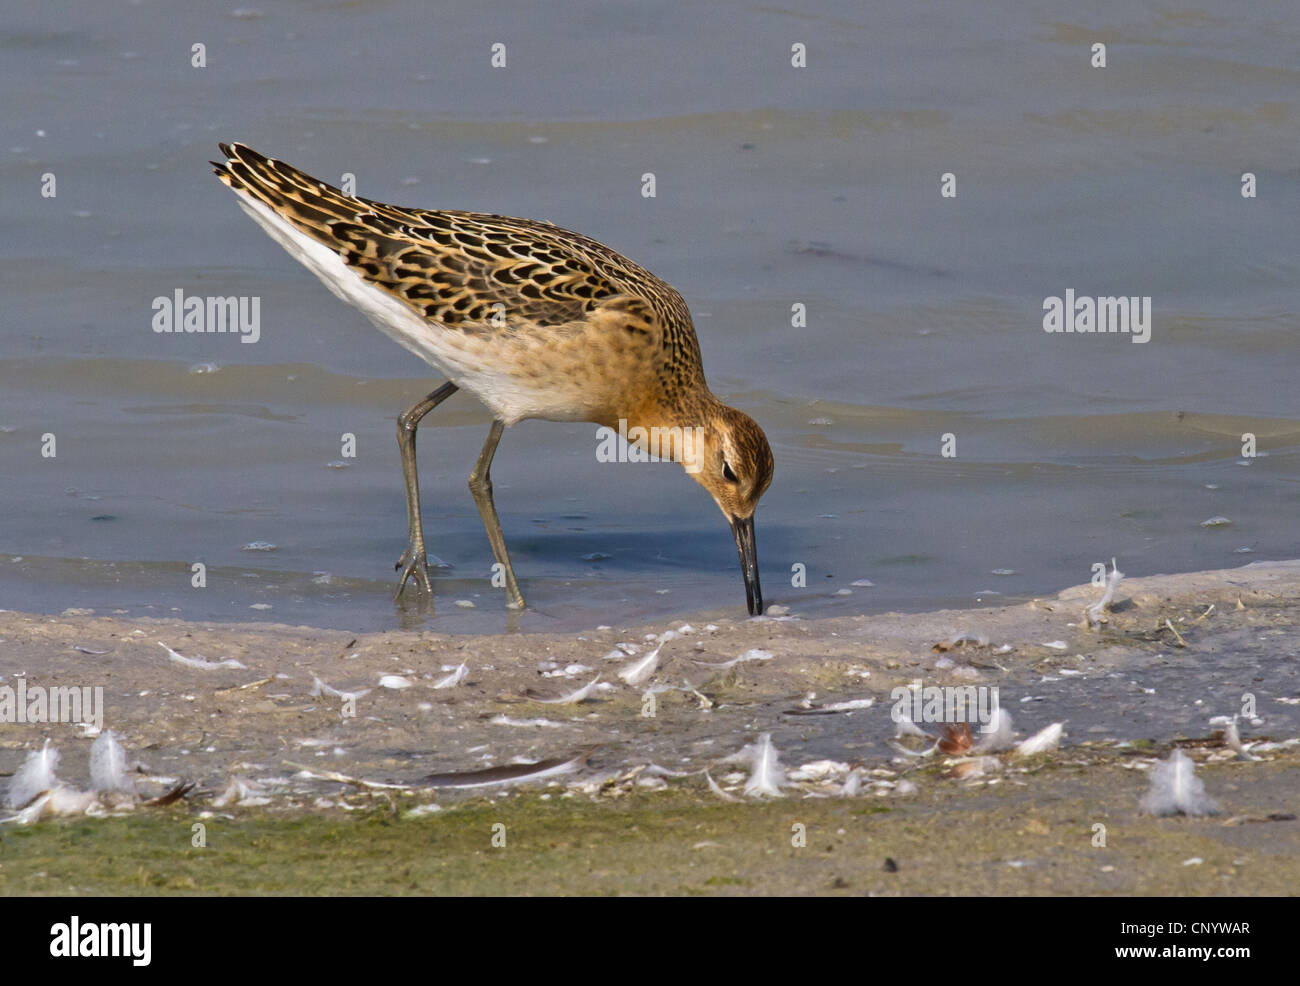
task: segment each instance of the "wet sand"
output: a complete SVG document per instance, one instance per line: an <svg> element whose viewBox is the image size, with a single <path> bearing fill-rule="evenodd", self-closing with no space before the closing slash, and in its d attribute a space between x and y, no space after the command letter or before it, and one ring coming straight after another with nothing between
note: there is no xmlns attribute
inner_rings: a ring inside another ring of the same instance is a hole
<svg viewBox="0 0 1300 986"><path fill-rule="evenodd" d="M186 833L196 819L270 856L265 878L244 870L250 857L231 852L197 878L185 838L180 857L162 845L130 873L149 872L143 892L276 892L276 880L314 894L348 890L329 876L306 877L296 846L318 829L336 831L340 857L356 862L354 892L524 892L560 892L1243 893L1282 893L1300 884L1300 745L1300 691L1295 630L1300 620L1300 561L1123 581L1106 625L1088 630L1082 613L1101 591L1086 585L1017 606L808 620L790 617L604 629L582 634L510 634L474 637L398 632L359 635L302 627L213 625L71 613L53 617L0 612L0 685L104 686L107 726L149 773L199 783L183 808L137 810L130 818L58 820L5 829L0 871L4 892L132 892L125 863L71 868L128 831ZM1066 735L1059 751L1025 759L1002 753L972 771L957 759L906 757L892 748L891 690L919 678L926 685L996 685L1021 737L1064 719ZM1149 818L1137 809L1149 766L1177 743L1191 756L1222 814L1207 818ZM772 802L726 803L708 789L703 770L739 799L747 768L724 759L769 731L787 769L829 760ZM427 787L424 777L588 752L586 766L571 774L511 787L463 792ZM0 725L0 771L10 772L48 736L63 752L60 777L84 784L90 742L75 725ZM1244 742L1268 744L1247 761L1224 747L1208 720L1239 712L1248 693L1256 708L1240 723ZM475 868L471 862L489 852L487 818L517 833L515 862ZM258 807L212 804L234 776L260 787ZM189 657L240 661L247 669L195 670L173 662L158 641ZM633 688L617 675L659 646L659 663L647 681ZM399 820L383 852L363 846L375 817ZM576 705L545 704L597 678L613 686ZM338 692L359 692L352 717L341 715L343 698L311 694L316 677ZM812 716L804 706L871 698L873 706ZM844 773L833 764L860 767L860 794L840 797ZM431 835L457 851L428 861L420 854ZM988 640L940 652L933 645L962 633ZM410 855L413 877L406 881L383 860ZM402 789L379 789L323 778L331 773ZM463 663L466 675L454 687L433 687ZM795 823L806 826L807 847L791 846ZM1106 849L1091 845L1098 822L1109 832ZM402 676L411 687L380 687L384 675ZM636 654L609 660L620 642Z"/></svg>

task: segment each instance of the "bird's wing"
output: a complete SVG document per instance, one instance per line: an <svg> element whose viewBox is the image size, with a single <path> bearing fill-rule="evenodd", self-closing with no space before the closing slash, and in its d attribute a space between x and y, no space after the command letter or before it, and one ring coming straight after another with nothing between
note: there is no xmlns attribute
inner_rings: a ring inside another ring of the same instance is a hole
<svg viewBox="0 0 1300 986"><path fill-rule="evenodd" d="M382 289L428 319L449 329L471 332L495 327L517 330L582 322L602 324L665 348L698 349L686 304L673 288L643 268L592 239L548 223L480 213L401 208L347 194L281 161L269 158L242 144L219 145L229 160L213 163L218 177L228 186L266 205L299 230L334 251L361 278Z"/></svg>

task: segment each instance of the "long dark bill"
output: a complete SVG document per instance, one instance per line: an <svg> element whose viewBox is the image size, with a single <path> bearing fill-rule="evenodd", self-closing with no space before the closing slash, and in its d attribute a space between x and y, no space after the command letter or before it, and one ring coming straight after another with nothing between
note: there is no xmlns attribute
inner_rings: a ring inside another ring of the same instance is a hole
<svg viewBox="0 0 1300 986"><path fill-rule="evenodd" d="M752 515L744 519L731 517L731 528L738 551L746 592L748 611L751 616L761 615L763 611L763 604L757 558L754 519Z"/></svg>

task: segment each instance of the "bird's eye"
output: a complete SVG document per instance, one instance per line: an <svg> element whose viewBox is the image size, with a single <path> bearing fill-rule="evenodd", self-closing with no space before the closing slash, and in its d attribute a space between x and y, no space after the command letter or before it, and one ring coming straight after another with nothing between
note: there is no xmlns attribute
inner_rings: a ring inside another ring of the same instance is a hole
<svg viewBox="0 0 1300 986"><path fill-rule="evenodd" d="M725 479L729 482L734 483L738 483L738 478L728 463L724 461L723 466L723 474Z"/></svg>

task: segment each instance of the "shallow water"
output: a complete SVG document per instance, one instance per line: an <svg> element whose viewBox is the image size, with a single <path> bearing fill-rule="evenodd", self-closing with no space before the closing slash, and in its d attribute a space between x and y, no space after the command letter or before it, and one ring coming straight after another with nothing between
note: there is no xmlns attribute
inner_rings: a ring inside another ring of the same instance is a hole
<svg viewBox="0 0 1300 986"><path fill-rule="evenodd" d="M6 203L0 344L0 606L381 628L401 624L461 632L571 628L744 606L734 546L708 496L669 464L597 464L594 426L527 422L507 434L492 472L504 527L531 611L509 617L486 580L492 557L464 482L491 419L468 395L457 395L421 426L422 487L429 549L454 567L436 572L437 612L395 608L389 599L406 527L393 418L440 379L336 299L251 223L207 168L217 140L240 139L331 180L354 172L360 194L403 204L484 210L549 219L606 241L677 286L692 306L713 389L759 419L774 444L778 471L757 522L766 597L810 614L942 607L1040 593L1085 580L1103 558L1134 576L1300 556L1300 422L1295 399L1300 186L1294 158L1300 14L1233 3L1209 13L1094 2L1047 8L824 4L808 14L737 2L684 13L672 4L575 4L564 19L525 4L457 5L435 17L418 3L310 3L241 10L190 3L162 18L149 5L41 6L8 15L0 35L0 81L9 95L0 176ZM1066 292L1152 296L1152 340L1044 333L1042 300ZM151 301L176 292L260 297L261 337L154 334ZM1109 41L1107 69L1089 68L1088 45ZM791 43L808 44L808 68L789 66ZM355 434L357 455L340 468L342 434ZM939 197L942 173L957 174L957 199ZM507 68L490 68L490 44L507 45ZM190 588L193 562L208 565L207 588ZM1258 198L1239 195L1245 170L1257 175ZM207 68L189 67L192 44L207 45ZM794 303L807 305L807 327L790 327ZM643 173L656 174L657 197L640 196ZM56 175L57 197L39 195L42 174ZM1259 457L1242 458L1245 432L1256 434ZM57 457L41 457L43 435L56 435ZM806 588L790 585L793 565L806 566ZM955 435L956 457L940 455L942 435Z"/></svg>

